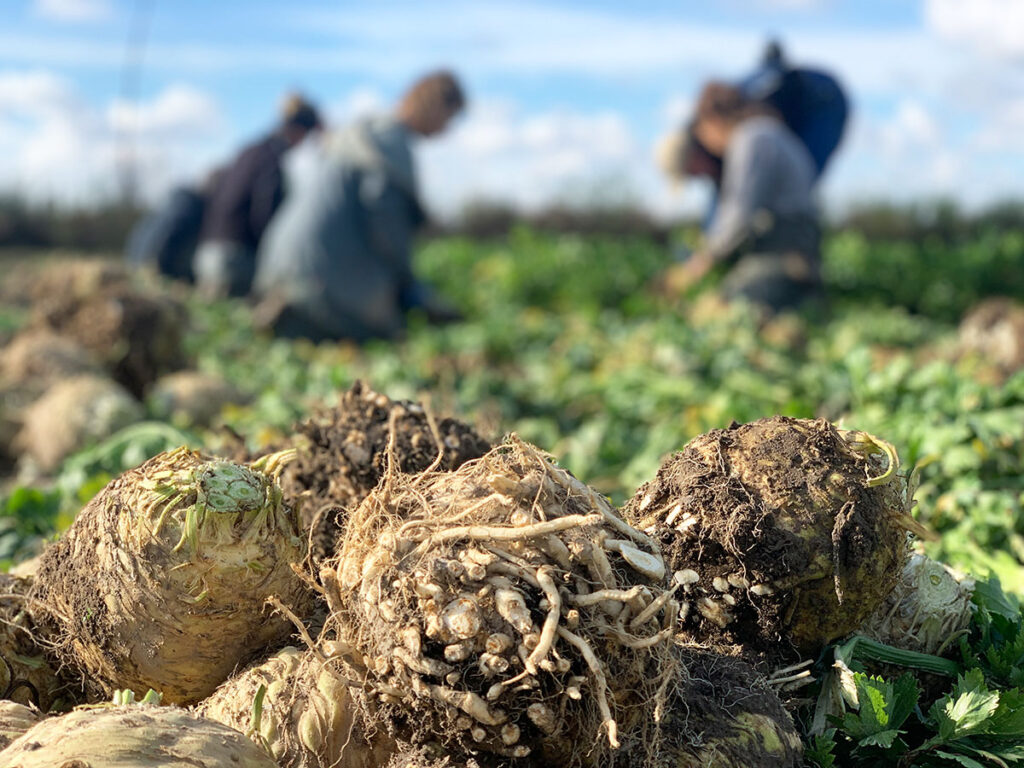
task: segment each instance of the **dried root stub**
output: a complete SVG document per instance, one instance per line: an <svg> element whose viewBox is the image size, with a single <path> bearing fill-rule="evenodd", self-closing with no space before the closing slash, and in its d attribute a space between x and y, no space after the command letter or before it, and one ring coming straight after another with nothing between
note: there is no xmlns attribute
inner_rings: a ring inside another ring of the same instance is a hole
<svg viewBox="0 0 1024 768"><path fill-rule="evenodd" d="M43 651L36 643L33 625L27 612L27 597L32 581L7 574L0 574L0 659L0 699L33 706L45 712L55 709L67 709L74 705L73 691L46 659Z"/></svg>
<svg viewBox="0 0 1024 768"><path fill-rule="evenodd" d="M970 623L973 607L971 599L975 581L957 573L947 566L920 554L914 554L904 567L901 579L886 599L864 623L858 631L882 643L907 650L933 654L959 649L956 639L965 633Z"/></svg>
<svg viewBox="0 0 1024 768"><path fill-rule="evenodd" d="M185 766L192 768L276 768L274 761L242 734L221 724L198 717L176 707L130 705L117 707L102 707L76 710L60 717L43 720L0 753L0 764L7 768L177 768Z"/></svg>
<svg viewBox="0 0 1024 768"><path fill-rule="evenodd" d="M905 483L895 474L899 462L891 446L862 432L839 431L826 421L774 417L700 435L662 465L655 479L642 486L623 511L628 521L660 540L674 581L686 595L681 612L684 630L698 641L710 644L742 644L747 650L777 658L786 653L785 642L810 655L826 643L853 631L887 596L898 579L907 556L907 528L920 528L907 513Z"/></svg>
<svg viewBox="0 0 1024 768"><path fill-rule="evenodd" d="M247 735L266 750L281 768L376 768L385 764L396 748L394 742L383 733L370 733L353 702L344 668L328 662L316 652L287 647L262 664L252 667L226 682L195 709L199 715L224 724Z"/></svg>
<svg viewBox="0 0 1024 768"><path fill-rule="evenodd" d="M676 627L678 606L667 584L665 567L654 542L625 523L603 497L550 462L546 454L515 438L454 472L388 476L352 514L337 555L320 570L331 612L327 628L368 667L366 706L399 737L415 745L436 740L457 758L482 752L517 759L541 754L554 765L605 765L617 748L656 741L653 721L636 713L658 701L675 669L670 638Z"/></svg>
<svg viewBox="0 0 1024 768"><path fill-rule="evenodd" d="M341 398L340 405L297 426L294 442L299 458L282 474L281 485L287 501L296 502L307 529L318 518L314 541L314 556L321 557L333 552L348 509L354 509L376 486L388 466L388 449L392 419L395 432L394 457L398 470L408 473L420 472L434 465L440 456L436 469L453 470L487 452L492 447L469 426L454 418L432 419L422 405L416 402L392 400L357 381Z"/></svg>
<svg viewBox="0 0 1024 768"><path fill-rule="evenodd" d="M129 688L141 696L151 687L173 703L194 703L206 697L242 663L291 635L293 624L265 608L265 601L273 595L302 615L309 602L305 584L290 566L306 557L293 513L283 502L274 478L286 456L276 454L247 467L179 449L158 455L109 483L84 509L60 541L46 549L32 591L32 613L63 660L86 680L90 692L108 699L114 690Z"/></svg>
<svg viewBox="0 0 1024 768"><path fill-rule="evenodd" d="M116 381L137 397L141 397L152 382L164 373L184 368L186 364L183 343L186 315L183 305L165 296L152 295L124 286L114 286L86 296L57 296L43 302L36 308L33 325L40 328L48 328L77 342L94 354Z"/></svg>
<svg viewBox="0 0 1024 768"><path fill-rule="evenodd" d="M698 647L677 647L681 667L687 671L680 679L662 715L663 738L656 765L660 768L795 768L801 765L802 740L780 698L752 667L734 657L721 655Z"/></svg>

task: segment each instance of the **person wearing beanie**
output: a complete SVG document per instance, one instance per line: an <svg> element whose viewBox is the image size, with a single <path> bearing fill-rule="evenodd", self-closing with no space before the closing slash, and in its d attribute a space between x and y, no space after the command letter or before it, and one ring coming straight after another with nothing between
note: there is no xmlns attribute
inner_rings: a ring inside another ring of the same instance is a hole
<svg viewBox="0 0 1024 768"><path fill-rule="evenodd" d="M255 255L263 233L284 196L281 162L285 152L299 143L311 132L321 127L320 117L315 107L298 94L289 94L283 101L279 123L270 134L245 147L224 169L210 195L206 208L194 268L196 282L200 291L209 297L244 296L250 294L255 268Z"/></svg>

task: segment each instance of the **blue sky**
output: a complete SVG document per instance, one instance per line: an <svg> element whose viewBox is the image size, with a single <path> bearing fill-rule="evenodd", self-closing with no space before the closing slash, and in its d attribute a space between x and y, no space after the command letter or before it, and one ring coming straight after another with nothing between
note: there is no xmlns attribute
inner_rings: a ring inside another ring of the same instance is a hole
<svg viewBox="0 0 1024 768"><path fill-rule="evenodd" d="M335 121L388 106L417 73L441 64L459 71L471 96L471 108L451 133L420 148L423 183L430 205L446 214L475 199L504 199L529 207L555 199L632 198L665 215L696 208L703 194L698 184L674 193L651 166L651 149L658 136L683 119L703 79L740 76L753 65L767 36L778 35L796 62L824 66L842 76L857 109L843 148L823 187L824 203L835 209L865 199L907 200L948 196L972 206L1007 197L1024 198L1024 1L1001 0L723 0L719 2L472 2L468 0L360 3L164 0L0 0L0 189L17 188L36 197L81 202L113 193L127 156L139 170L144 193L155 199L173 183L197 177L244 141L268 127L282 92L297 88L312 95Z"/></svg>

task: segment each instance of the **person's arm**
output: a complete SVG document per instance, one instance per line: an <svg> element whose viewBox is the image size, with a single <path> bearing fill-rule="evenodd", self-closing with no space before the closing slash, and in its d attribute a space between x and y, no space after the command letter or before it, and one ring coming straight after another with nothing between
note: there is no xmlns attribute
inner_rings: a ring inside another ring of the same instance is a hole
<svg viewBox="0 0 1024 768"><path fill-rule="evenodd" d="M257 242L258 242L283 198L283 176L279 157L275 157L272 162L268 158L253 178L249 219L250 228Z"/></svg>
<svg viewBox="0 0 1024 768"><path fill-rule="evenodd" d="M702 246L684 262L667 269L662 280L664 290L671 295L682 293L697 283L718 264L727 263L735 256L754 231L757 214L770 199L773 176L773 149L770 138L761 133L747 132L738 127L730 142L724 165L724 177L720 197Z"/></svg>

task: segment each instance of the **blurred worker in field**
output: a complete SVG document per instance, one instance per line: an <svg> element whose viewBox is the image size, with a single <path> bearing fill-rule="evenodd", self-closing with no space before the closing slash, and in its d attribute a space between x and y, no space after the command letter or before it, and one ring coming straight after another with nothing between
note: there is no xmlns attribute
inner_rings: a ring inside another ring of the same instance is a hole
<svg viewBox="0 0 1024 768"><path fill-rule="evenodd" d="M833 75L820 69L792 66L786 61L780 43L773 41L768 44L756 70L735 84L745 98L771 106L782 120L806 147L813 160L816 181L820 178L841 143L849 113L848 100L841 85ZM672 135L662 145L663 164L673 175L708 179L714 187L705 224L711 223L722 182L722 157L715 154L699 140L692 122L682 130Z"/></svg>
<svg viewBox="0 0 1024 768"><path fill-rule="evenodd" d="M406 310L421 309L431 321L452 320L457 314L414 277L412 266L413 237L426 218L420 202L412 151L413 140L438 135L466 105L462 88L452 73L441 71L424 76L405 93L393 114L361 119L346 127L328 132L306 150L310 156L288 166L288 195L271 224L260 247L255 287L261 297L260 318L279 335L319 340L348 338L359 341L375 337L393 337L404 328Z"/></svg>
<svg viewBox="0 0 1024 768"><path fill-rule="evenodd" d="M681 291L700 279L718 264L729 268L721 289L727 299L743 298L773 312L795 306L821 293L820 262L820 234L813 192L819 169L809 149L791 130L774 107L746 95L739 87L719 82L707 83L700 96L691 132L711 157L721 159L722 177L718 203L705 232L704 243L688 260L669 269L664 282L671 293ZM670 173L677 174L682 161L673 166L673 156L669 153L661 159Z"/></svg>
<svg viewBox="0 0 1024 768"><path fill-rule="evenodd" d="M299 143L311 132L320 128L321 122L316 108L299 95L290 95L284 101L280 124L272 133L247 147L225 168L211 193L204 217L200 242L195 258L195 277L199 289L209 297L244 296L250 292L255 269L256 251L263 233L284 195L281 159L285 152Z"/></svg>
<svg viewBox="0 0 1024 768"><path fill-rule="evenodd" d="M132 266L153 270L164 276L188 283L195 282L193 264L207 203L219 177L219 172L215 171L207 176L202 185L184 185L174 188L163 202L147 214L134 227L125 246L125 258Z"/></svg>

